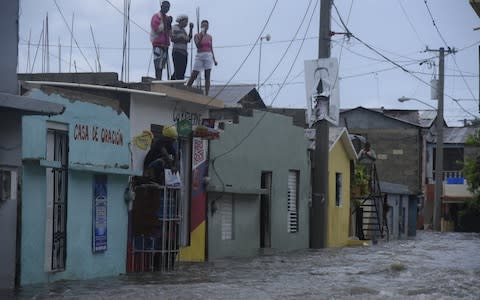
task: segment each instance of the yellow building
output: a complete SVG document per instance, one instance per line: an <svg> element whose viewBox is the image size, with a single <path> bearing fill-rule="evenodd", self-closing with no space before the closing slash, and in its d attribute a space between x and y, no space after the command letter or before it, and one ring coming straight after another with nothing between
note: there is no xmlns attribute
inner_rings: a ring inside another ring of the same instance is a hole
<svg viewBox="0 0 480 300"><path fill-rule="evenodd" d="M348 241L350 222L350 173L350 169L351 161L356 161L357 155L346 129L341 127L331 127L329 134L329 191L327 239L327 247L342 247L347 245Z"/></svg>

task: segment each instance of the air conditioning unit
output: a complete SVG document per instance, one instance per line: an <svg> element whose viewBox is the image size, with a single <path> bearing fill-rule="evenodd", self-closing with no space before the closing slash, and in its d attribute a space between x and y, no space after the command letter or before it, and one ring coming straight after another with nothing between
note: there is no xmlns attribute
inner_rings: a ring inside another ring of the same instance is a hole
<svg viewBox="0 0 480 300"><path fill-rule="evenodd" d="M15 171L3 169L0 169L0 201L5 201L13 199L16 199L17 193L17 176Z"/></svg>

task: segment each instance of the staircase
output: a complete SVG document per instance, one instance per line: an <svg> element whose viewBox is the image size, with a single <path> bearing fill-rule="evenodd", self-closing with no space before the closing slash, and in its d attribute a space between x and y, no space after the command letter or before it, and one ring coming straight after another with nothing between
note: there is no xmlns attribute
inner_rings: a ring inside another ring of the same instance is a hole
<svg viewBox="0 0 480 300"><path fill-rule="evenodd" d="M368 195L356 199L360 201L360 205L351 213L356 215L356 234L360 240L370 240L375 241L379 239L389 239L389 230L384 207L384 196L381 191L375 163L373 164L366 170L370 169L369 174L370 181L368 185Z"/></svg>

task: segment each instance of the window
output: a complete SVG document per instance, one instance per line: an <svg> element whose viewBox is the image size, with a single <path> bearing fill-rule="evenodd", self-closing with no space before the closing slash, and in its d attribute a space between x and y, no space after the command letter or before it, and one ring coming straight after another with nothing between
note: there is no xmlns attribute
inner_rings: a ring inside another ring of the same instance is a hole
<svg viewBox="0 0 480 300"><path fill-rule="evenodd" d="M231 199L225 198L221 199L218 203L219 204L219 208L221 223L221 239L224 240L233 240L233 208L234 210L233 203L233 195Z"/></svg>
<svg viewBox="0 0 480 300"><path fill-rule="evenodd" d="M343 203L342 195L343 183L343 177L342 173L336 173L336 178L335 195L336 207L341 207Z"/></svg>
<svg viewBox="0 0 480 300"><path fill-rule="evenodd" d="M58 162L60 167L50 168L46 168L47 194L46 202L47 207L46 226L46 236L45 267L46 271L61 271L65 269L66 253L66 244L67 192L68 164L68 141L67 126L62 124L49 123L47 134L47 161Z"/></svg>
<svg viewBox="0 0 480 300"><path fill-rule="evenodd" d="M288 174L287 198L287 229L289 233L294 233L298 232L298 197L299 175L299 171L294 170L290 170Z"/></svg>

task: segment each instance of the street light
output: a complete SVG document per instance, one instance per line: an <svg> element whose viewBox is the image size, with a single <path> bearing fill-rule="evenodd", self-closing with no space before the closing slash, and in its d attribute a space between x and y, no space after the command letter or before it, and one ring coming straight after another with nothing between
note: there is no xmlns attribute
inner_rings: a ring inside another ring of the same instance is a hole
<svg viewBox="0 0 480 300"><path fill-rule="evenodd" d="M259 63L258 72L257 89L259 92L260 88L260 78L261 64L262 48L262 43L264 38L266 41L270 41L272 35L268 34L267 35L260 37L259 54Z"/></svg>
<svg viewBox="0 0 480 300"><path fill-rule="evenodd" d="M417 101L432 108L437 111L436 118L436 145L435 168L435 184L434 203L433 220L434 230L439 231L441 230L440 219L441 221L441 213L443 181L443 129L444 125L443 116L443 96L438 102L438 108L435 107L421 100L414 98L409 98L404 96L398 99L399 102L403 102L411 100ZM443 90L443 82L442 84L442 92Z"/></svg>
<svg viewBox="0 0 480 300"><path fill-rule="evenodd" d="M437 108L431 105L424 101L414 98L413 98L403 96L397 100L402 103L406 101L410 101L411 100L419 102L435 110L437 110Z"/></svg>

